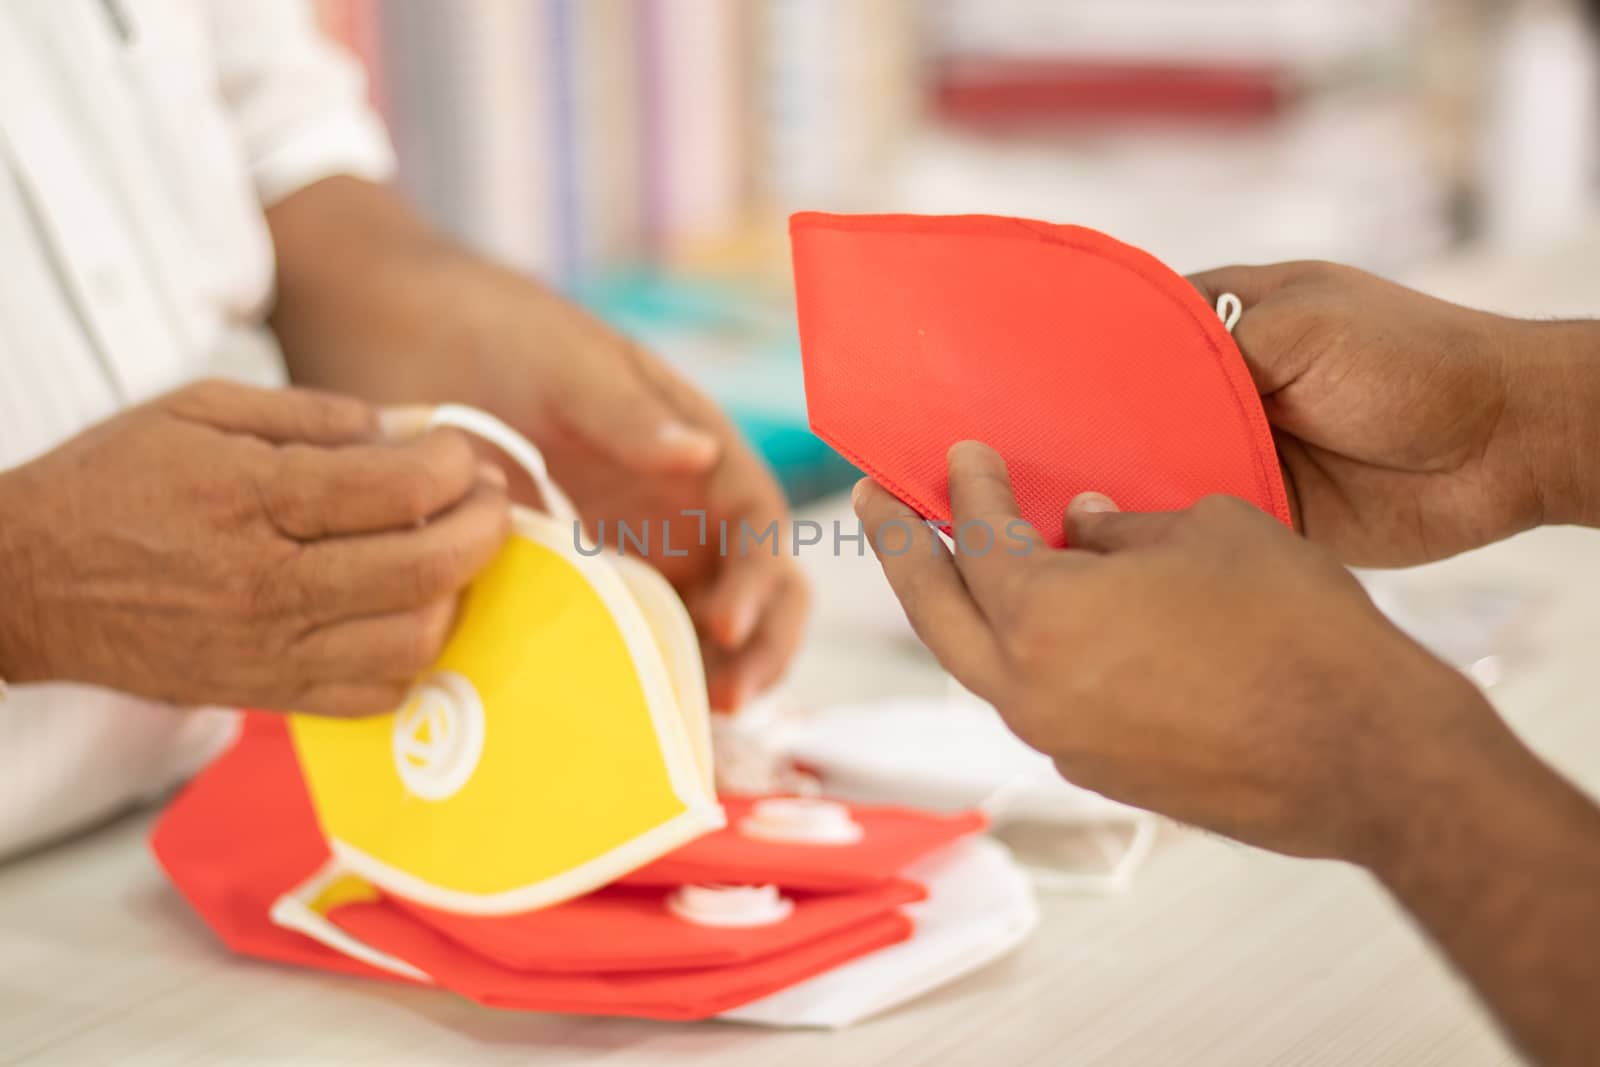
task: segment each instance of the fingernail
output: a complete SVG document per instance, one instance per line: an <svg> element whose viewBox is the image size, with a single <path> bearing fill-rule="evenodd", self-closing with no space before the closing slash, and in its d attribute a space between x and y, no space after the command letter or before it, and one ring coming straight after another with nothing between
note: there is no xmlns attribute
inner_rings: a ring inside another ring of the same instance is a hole
<svg viewBox="0 0 1600 1067"><path fill-rule="evenodd" d="M380 434L385 440L405 440L417 437L426 431L434 410L430 405L400 405L381 408L378 413Z"/></svg>
<svg viewBox="0 0 1600 1067"><path fill-rule="evenodd" d="M1089 514L1119 512L1119 507L1107 496L1097 492L1085 492L1074 497L1068 507L1068 511L1079 514Z"/></svg>
<svg viewBox="0 0 1600 1067"><path fill-rule="evenodd" d="M508 485L508 479L503 469L496 464L486 461L480 461L477 466L477 472L479 480L498 489L505 489Z"/></svg>
<svg viewBox="0 0 1600 1067"><path fill-rule="evenodd" d="M677 451L698 453L706 457L714 455L717 449L717 439L709 433L676 421L669 421L661 424L657 430L657 440L663 447Z"/></svg>
<svg viewBox="0 0 1600 1067"><path fill-rule="evenodd" d="M851 496L852 505L855 509L859 510L867 495L870 479L866 478L862 478L852 487Z"/></svg>

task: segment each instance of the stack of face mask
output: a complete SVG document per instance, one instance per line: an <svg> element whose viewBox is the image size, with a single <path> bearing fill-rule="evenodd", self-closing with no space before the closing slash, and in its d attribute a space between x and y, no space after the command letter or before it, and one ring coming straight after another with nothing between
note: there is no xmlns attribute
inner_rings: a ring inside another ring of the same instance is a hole
<svg viewBox="0 0 1600 1067"><path fill-rule="evenodd" d="M395 714L351 721L249 713L237 743L175 800L157 825L152 846L176 885L215 932L236 952L320 968L436 985L499 1008L686 1019L728 1013L755 1023L837 1026L901 1001L1011 949L1035 921L1029 887L1000 845L971 838L985 824L982 815L847 805L815 797L716 797L704 684L693 629L675 593L655 572L635 561L585 551L572 516L528 444L476 411L443 409L434 417L491 438L529 470L554 516L518 510L511 540L463 598L458 624L434 669Z"/></svg>

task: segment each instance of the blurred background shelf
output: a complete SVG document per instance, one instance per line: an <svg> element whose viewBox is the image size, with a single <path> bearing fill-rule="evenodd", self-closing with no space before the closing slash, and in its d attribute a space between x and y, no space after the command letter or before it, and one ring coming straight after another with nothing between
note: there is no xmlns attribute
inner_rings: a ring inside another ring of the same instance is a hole
<svg viewBox="0 0 1600 1067"><path fill-rule="evenodd" d="M1091 226L1148 249L1182 271L1228 262L1324 257L1409 277L1467 246L1485 256L1537 254L1570 239L1594 204L1597 109L1594 38L1580 4L1563 0L650 0L325 0L327 27L363 59L401 155L401 187L439 223L468 242L559 286L674 362L729 407L799 501L847 483L851 470L806 431L789 294L785 216L795 210L1007 213Z"/></svg>

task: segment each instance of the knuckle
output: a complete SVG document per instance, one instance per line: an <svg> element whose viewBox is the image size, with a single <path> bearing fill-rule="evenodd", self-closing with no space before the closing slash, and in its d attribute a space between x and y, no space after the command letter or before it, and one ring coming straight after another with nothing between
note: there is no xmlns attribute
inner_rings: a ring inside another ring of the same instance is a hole
<svg viewBox="0 0 1600 1067"><path fill-rule="evenodd" d="M1241 499L1231 495L1218 493L1202 497L1189 511L1194 518L1208 523L1222 521L1236 521L1245 516L1251 511L1252 507Z"/></svg>
<svg viewBox="0 0 1600 1067"><path fill-rule="evenodd" d="M334 468L330 468L320 450L301 444L273 446L262 443L258 459L252 464L251 485L257 517L282 539L294 542L314 540L325 536L334 525L332 521L338 506L349 494Z"/></svg>
<svg viewBox="0 0 1600 1067"><path fill-rule="evenodd" d="M213 410L229 396L236 387L233 383L214 378L207 378L190 383L171 392L166 399L167 406L173 409L188 412L207 412Z"/></svg>
<svg viewBox="0 0 1600 1067"><path fill-rule="evenodd" d="M427 467L419 466L410 470L397 480L392 490L398 507L408 520L414 522L424 521L432 514L439 497L438 479Z"/></svg>
<svg viewBox="0 0 1600 1067"><path fill-rule="evenodd" d="M273 564L261 569L256 579L255 608L264 614L289 616L298 618L316 614L319 607L329 596L331 574L326 560L317 554L306 551L298 545L289 545Z"/></svg>
<svg viewBox="0 0 1600 1067"><path fill-rule="evenodd" d="M278 707L317 716L335 716L338 712L335 691L329 686L307 679L283 685Z"/></svg>
<svg viewBox="0 0 1600 1067"><path fill-rule="evenodd" d="M1002 643L1011 658L1024 667L1042 665L1050 662L1059 655L1059 643L1060 612L1047 596L1025 595L1017 598L1001 631Z"/></svg>
<svg viewBox="0 0 1600 1067"><path fill-rule="evenodd" d="M275 617L297 604L300 583L288 575L294 554L270 550L250 565L236 570L224 580L224 597L229 601L237 616L248 619L261 619Z"/></svg>
<svg viewBox="0 0 1600 1067"><path fill-rule="evenodd" d="M354 398L324 393L300 392L299 396L305 401L301 409L301 418L306 436L318 438L326 437L355 439L374 435L377 429L377 416L367 404Z"/></svg>
<svg viewBox="0 0 1600 1067"><path fill-rule="evenodd" d="M1289 283L1308 284L1318 284L1334 281L1344 276L1351 268L1331 261L1318 259L1307 259L1290 262L1287 266L1286 279Z"/></svg>

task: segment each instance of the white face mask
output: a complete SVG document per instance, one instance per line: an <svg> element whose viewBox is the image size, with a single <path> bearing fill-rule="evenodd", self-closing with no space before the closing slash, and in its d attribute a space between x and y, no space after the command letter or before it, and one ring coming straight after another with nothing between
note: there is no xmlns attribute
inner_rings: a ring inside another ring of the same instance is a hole
<svg viewBox="0 0 1600 1067"><path fill-rule="evenodd" d="M915 932L909 941L880 950L720 1016L726 1020L778 1027L841 1028L890 1010L996 960L1016 948L1035 928L1038 918L1032 885L1001 843L982 837L962 840L906 870L905 876L926 886L928 899L903 909L915 922Z"/></svg>
<svg viewBox="0 0 1600 1067"><path fill-rule="evenodd" d="M1086 835L1091 861L1066 866L1057 861L1028 867L1041 888L1098 893L1119 892L1132 878L1153 846L1157 825L1155 817L1064 781L1048 758L1016 739L991 707L953 683L946 700L903 700L840 706L780 718L761 729L760 743L818 772L828 795L861 802L902 804L941 810L980 808L998 830L1012 823L1035 823Z"/></svg>

